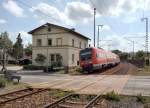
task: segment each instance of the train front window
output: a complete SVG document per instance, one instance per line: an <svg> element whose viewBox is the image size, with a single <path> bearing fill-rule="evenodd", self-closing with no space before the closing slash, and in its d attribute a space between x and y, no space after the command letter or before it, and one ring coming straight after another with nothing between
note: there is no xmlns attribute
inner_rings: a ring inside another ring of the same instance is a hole
<svg viewBox="0 0 150 108"><path fill-rule="evenodd" d="M92 57L92 53L91 49L83 49L85 50L81 50L80 53L80 59L83 60L90 60Z"/></svg>

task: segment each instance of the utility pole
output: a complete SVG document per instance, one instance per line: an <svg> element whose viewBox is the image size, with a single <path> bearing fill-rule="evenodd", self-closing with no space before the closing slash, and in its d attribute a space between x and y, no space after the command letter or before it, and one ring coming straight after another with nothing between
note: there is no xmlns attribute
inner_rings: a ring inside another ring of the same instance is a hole
<svg viewBox="0 0 150 108"><path fill-rule="evenodd" d="M133 56L133 60L134 58L134 54L135 50L134 52L135 48L135 42L134 41L129 39L125 37L124 38L132 43Z"/></svg>
<svg viewBox="0 0 150 108"><path fill-rule="evenodd" d="M96 12L96 8L94 8L94 48L95 46L95 18Z"/></svg>
<svg viewBox="0 0 150 108"><path fill-rule="evenodd" d="M145 17L141 19L141 21L145 21L146 23L145 27L146 25L146 35L145 44L145 48L147 56L146 63L147 64L149 65L149 59L148 46L148 18Z"/></svg>
<svg viewBox="0 0 150 108"><path fill-rule="evenodd" d="M98 31L97 44L98 49L99 47L99 40L100 42L99 37L99 28L100 26L102 30L103 25L97 25L98 27Z"/></svg>
<svg viewBox="0 0 150 108"><path fill-rule="evenodd" d="M134 58L134 45L135 45L134 41L132 41L133 45L133 60Z"/></svg>

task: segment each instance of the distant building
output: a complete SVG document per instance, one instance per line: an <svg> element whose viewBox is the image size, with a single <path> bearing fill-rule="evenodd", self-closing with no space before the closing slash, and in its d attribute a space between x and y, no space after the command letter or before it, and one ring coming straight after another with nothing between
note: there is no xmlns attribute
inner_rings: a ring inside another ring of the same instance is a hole
<svg viewBox="0 0 150 108"><path fill-rule="evenodd" d="M33 46L32 59L32 63L35 65L40 65L35 62L35 58L37 57L37 54L42 54L46 56L47 58L45 63L44 63L46 66L47 62L50 66L53 63L57 62L61 60L63 66L70 66L68 67L77 66L79 63L79 52L80 50L85 48L88 47L88 42L89 38L75 31L75 29L69 29L64 27L49 23L47 23L29 32L29 34L32 34L32 42Z"/></svg>

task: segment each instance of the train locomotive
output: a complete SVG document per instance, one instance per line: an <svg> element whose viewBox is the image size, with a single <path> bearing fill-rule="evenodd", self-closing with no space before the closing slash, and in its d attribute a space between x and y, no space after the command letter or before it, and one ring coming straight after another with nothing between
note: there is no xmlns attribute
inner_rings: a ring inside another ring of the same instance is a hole
<svg viewBox="0 0 150 108"><path fill-rule="evenodd" d="M79 57L80 59L80 67L82 67L83 71L86 72L90 73L94 71L94 70L98 70L109 67L114 66L120 63L120 59L119 56L109 51L104 50L104 49L92 47L88 48L86 48L80 51Z"/></svg>

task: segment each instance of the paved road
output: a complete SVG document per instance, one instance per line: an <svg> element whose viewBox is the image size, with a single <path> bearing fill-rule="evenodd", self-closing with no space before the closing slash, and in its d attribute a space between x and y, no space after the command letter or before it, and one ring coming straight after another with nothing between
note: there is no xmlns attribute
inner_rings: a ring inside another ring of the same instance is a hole
<svg viewBox="0 0 150 108"><path fill-rule="evenodd" d="M20 70L24 67L20 66L7 66L7 68L6 66L7 70ZM0 66L0 71L2 68L2 66Z"/></svg>
<svg viewBox="0 0 150 108"><path fill-rule="evenodd" d="M116 91L120 93L121 92L124 85L127 81L129 77L129 75L84 75L72 76L65 74L51 74L43 73L39 71L38 72L34 72L30 73L31 72L25 72L21 74L22 78L22 82L28 83L29 84L35 87L48 87L61 89L77 91L75 92L79 93L92 94L105 93L109 91L115 90Z"/></svg>
<svg viewBox="0 0 150 108"><path fill-rule="evenodd" d="M122 91L122 94L124 94L133 95L131 94L137 95L141 94L146 96L150 96L150 76L130 76L129 80L127 82L124 87Z"/></svg>
<svg viewBox="0 0 150 108"><path fill-rule="evenodd" d="M140 93L144 95L150 95L150 76L139 76L121 75L84 75L72 76L65 74L50 74L44 73L41 71L33 71L31 72L27 71L23 71L25 72L21 72L22 80L22 82L24 82L35 87L46 87L62 89L67 90L73 90L77 92L77 93L92 94L105 93L113 90L121 94L134 95L140 94Z"/></svg>

